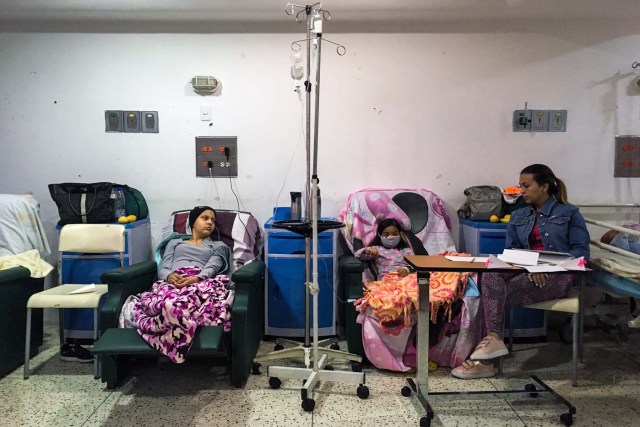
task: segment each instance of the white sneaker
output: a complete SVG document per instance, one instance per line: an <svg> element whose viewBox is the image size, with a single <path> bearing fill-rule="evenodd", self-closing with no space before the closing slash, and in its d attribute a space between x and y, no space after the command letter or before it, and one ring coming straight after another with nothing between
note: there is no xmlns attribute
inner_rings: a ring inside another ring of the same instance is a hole
<svg viewBox="0 0 640 427"><path fill-rule="evenodd" d="M640 328L640 315L634 319L628 321L628 326L631 328Z"/></svg>

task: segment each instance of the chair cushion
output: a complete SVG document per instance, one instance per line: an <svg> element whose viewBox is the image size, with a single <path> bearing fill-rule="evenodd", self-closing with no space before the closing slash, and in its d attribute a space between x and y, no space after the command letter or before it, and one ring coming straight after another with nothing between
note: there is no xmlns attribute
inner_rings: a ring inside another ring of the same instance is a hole
<svg viewBox="0 0 640 427"><path fill-rule="evenodd" d="M86 293L74 294L70 294L70 292L81 288L88 285L78 284L66 284L51 288L33 295L29 299L27 303L27 308L97 308L103 295L107 293L108 289L108 285L95 285L95 291Z"/></svg>
<svg viewBox="0 0 640 427"><path fill-rule="evenodd" d="M249 212L216 209L216 228L210 237L214 240L221 240L232 250L235 267L237 268L260 256L262 251L263 241L262 232L256 219ZM189 209L172 213L168 223L162 230L161 241L172 232L184 234L190 234L188 223Z"/></svg>
<svg viewBox="0 0 640 427"><path fill-rule="evenodd" d="M105 355L120 354L158 356L160 353L147 344L134 328L110 328L102 335L91 351L94 354ZM188 355L207 354L215 353L218 351L223 334L223 327L219 326L199 327Z"/></svg>
<svg viewBox="0 0 640 427"><path fill-rule="evenodd" d="M556 299L552 300L544 301L525 306L529 308L539 309L551 311L556 311L572 313L579 313L579 291L576 289L572 289L569 295L565 298Z"/></svg>
<svg viewBox="0 0 640 427"><path fill-rule="evenodd" d="M349 195L346 205L341 212L339 218L346 226L341 231L348 247L353 253L357 249L354 240L359 239L364 246L368 246L376 235L376 228L380 220L384 218L392 218L397 220L404 231L411 231L421 243L429 254L441 253L447 250L456 250L451 234L451 222L443 202L437 195L428 190L419 188L409 189L375 189L371 188L358 191Z"/></svg>

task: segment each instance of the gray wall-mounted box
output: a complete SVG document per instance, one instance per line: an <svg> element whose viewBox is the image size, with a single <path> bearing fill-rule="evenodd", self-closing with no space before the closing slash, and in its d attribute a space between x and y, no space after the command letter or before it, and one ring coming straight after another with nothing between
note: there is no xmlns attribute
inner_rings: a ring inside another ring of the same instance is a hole
<svg viewBox="0 0 640 427"><path fill-rule="evenodd" d="M548 129L549 132L566 132L567 120L567 110L548 110L549 115L548 118L549 122Z"/></svg>
<svg viewBox="0 0 640 427"><path fill-rule="evenodd" d="M159 133L158 113L157 111L141 111L141 128L143 133Z"/></svg>
<svg viewBox="0 0 640 427"><path fill-rule="evenodd" d="M531 110L531 119L530 128L531 132L547 132L548 126L548 111L544 110Z"/></svg>
<svg viewBox="0 0 640 427"><path fill-rule="evenodd" d="M137 133L141 132L140 115L140 111L123 111L123 118L124 132L131 133Z"/></svg>
<svg viewBox="0 0 640 427"><path fill-rule="evenodd" d="M614 177L640 177L640 136L628 135L620 135L615 137L615 154Z"/></svg>
<svg viewBox="0 0 640 427"><path fill-rule="evenodd" d="M196 177L228 178L238 176L238 164L237 137L215 137L205 136L205 137L195 137L196 161ZM228 157L225 153L225 148L228 148ZM208 166L211 161L211 168Z"/></svg>
<svg viewBox="0 0 640 427"><path fill-rule="evenodd" d="M513 132L529 132L531 128L531 116L532 110L515 110L513 116Z"/></svg>
<svg viewBox="0 0 640 427"><path fill-rule="evenodd" d="M114 132L123 132L123 128L122 111L118 110L105 110L105 132L111 133Z"/></svg>

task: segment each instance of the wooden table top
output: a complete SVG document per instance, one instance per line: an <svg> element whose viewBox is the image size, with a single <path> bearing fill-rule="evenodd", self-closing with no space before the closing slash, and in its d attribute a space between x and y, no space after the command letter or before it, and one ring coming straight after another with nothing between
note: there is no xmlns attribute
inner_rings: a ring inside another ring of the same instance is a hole
<svg viewBox="0 0 640 427"><path fill-rule="evenodd" d="M415 255L411 255L404 258L409 262L409 264L417 270L436 271L461 272L473 272L486 271L487 269L484 262L461 262L449 260L443 256ZM492 269L492 271L500 271L503 269L496 270Z"/></svg>

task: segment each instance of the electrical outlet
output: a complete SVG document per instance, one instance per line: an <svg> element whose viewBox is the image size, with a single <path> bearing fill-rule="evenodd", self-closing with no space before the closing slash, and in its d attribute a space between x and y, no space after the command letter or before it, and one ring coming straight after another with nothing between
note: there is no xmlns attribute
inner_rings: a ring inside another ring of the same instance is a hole
<svg viewBox="0 0 640 427"><path fill-rule="evenodd" d="M530 128L531 132L547 132L548 128L548 111L542 110L530 110L532 114L531 119Z"/></svg>
<svg viewBox="0 0 640 427"><path fill-rule="evenodd" d="M114 132L123 132L123 128L122 111L118 110L105 110L105 132L111 133Z"/></svg>
<svg viewBox="0 0 640 427"><path fill-rule="evenodd" d="M532 110L515 110L513 116L513 132L529 132L531 129L531 124Z"/></svg>
<svg viewBox="0 0 640 427"><path fill-rule="evenodd" d="M141 114L142 120L141 124L143 133L159 133L158 115L158 111L142 111Z"/></svg>
<svg viewBox="0 0 640 427"><path fill-rule="evenodd" d="M548 132L566 132L567 118L567 110L548 110Z"/></svg>
<svg viewBox="0 0 640 427"><path fill-rule="evenodd" d="M196 137L195 140L196 177L202 177L225 178L238 176L238 162L237 137Z"/></svg>
<svg viewBox="0 0 640 427"><path fill-rule="evenodd" d="M123 111L124 127L124 132L131 133L137 133L141 132L140 111Z"/></svg>

